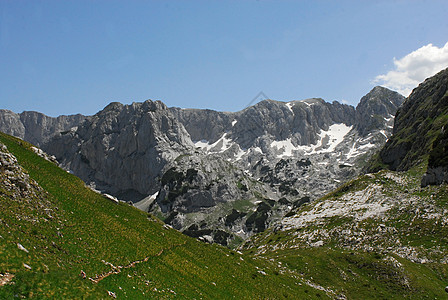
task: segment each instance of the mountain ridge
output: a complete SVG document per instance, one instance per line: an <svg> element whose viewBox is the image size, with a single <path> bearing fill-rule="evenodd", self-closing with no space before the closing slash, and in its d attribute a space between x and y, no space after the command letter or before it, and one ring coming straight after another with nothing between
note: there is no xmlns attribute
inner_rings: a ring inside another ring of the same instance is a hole
<svg viewBox="0 0 448 300"><path fill-rule="evenodd" d="M53 137L42 145L43 150L56 157L63 167L81 178L93 188L123 200L130 201L156 215L175 228L193 236L228 245L245 239L255 233L262 231L301 203L318 198L358 174L366 157L380 147L391 133L392 114L403 97L396 93L383 88L375 88L364 97L357 108L336 102L329 103L319 98L283 102L272 100L265 100L236 113L170 108L160 101L149 101L125 105L114 101L93 116L86 117L80 124L61 132L55 132ZM369 122L371 116L375 115L377 120L364 126L361 122Z"/></svg>
<svg viewBox="0 0 448 300"><path fill-rule="evenodd" d="M73 127L78 125L89 117L80 114L68 115L63 115L56 117L50 117L42 113L34 111L25 111L18 114L6 109L0 109L0 131L4 132L23 139L39 147L49 141L57 133L69 130Z"/></svg>

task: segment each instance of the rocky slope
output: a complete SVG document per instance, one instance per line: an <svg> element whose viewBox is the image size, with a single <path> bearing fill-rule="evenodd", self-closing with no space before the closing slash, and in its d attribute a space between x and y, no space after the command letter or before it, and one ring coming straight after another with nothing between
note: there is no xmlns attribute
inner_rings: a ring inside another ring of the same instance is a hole
<svg viewBox="0 0 448 300"><path fill-rule="evenodd" d="M448 192L447 185L420 188L420 172L417 176L411 172L397 172L384 170L377 173L364 175L348 183L329 195L301 206L270 229L249 239L240 251L253 254L261 259L271 260L303 273L305 277L316 282L335 293L338 299L387 299L396 298L403 299L440 298L447 297L444 290L448 273L448 222ZM384 284L388 285L387 289L378 288ZM429 276L434 276L432 280L426 280ZM419 275L411 275L416 270Z"/></svg>
<svg viewBox="0 0 448 300"><path fill-rule="evenodd" d="M0 131L23 139L39 147L49 141L52 137L60 132L68 131L72 128L77 126L83 122L87 117L79 114L75 115L63 115L56 118L50 117L38 112L30 111L26 111L19 114L12 112L12 111L0 109Z"/></svg>
<svg viewBox="0 0 448 300"><path fill-rule="evenodd" d="M370 170L374 171L384 167L394 170L405 171L422 164L427 165L427 171L422 180L422 185L435 184L439 184L443 182L448 182L448 164L447 137L446 128L448 128L448 69L445 69L422 83L414 90L398 111L393 131L393 136L386 144L379 154Z"/></svg>
<svg viewBox="0 0 448 300"><path fill-rule="evenodd" d="M12 155L4 144L0 143L0 178L2 182L0 192L2 195L6 195L23 206L29 205L35 213L40 214L40 217L32 217L34 216L24 214L16 217L30 221L35 223L41 221L51 213L49 212L53 210L50 203L46 198L45 191L33 180L29 176L18 162L15 156Z"/></svg>

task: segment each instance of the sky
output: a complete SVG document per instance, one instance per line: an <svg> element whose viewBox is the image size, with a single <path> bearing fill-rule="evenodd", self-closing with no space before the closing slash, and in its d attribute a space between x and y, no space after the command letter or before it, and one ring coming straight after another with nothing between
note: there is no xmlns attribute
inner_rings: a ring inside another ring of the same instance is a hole
<svg viewBox="0 0 448 300"><path fill-rule="evenodd" d="M265 98L283 101L298 100L315 97L354 105L376 85L383 85L406 95L423 80L448 66L448 0L370 1L365 0L341 1L270 1L264 0L144 1L84 0L44 1L0 0L0 109L8 109L18 113L27 110L39 111L51 116L81 113L85 115L93 115L111 102L116 101L126 104L148 100L162 100L168 107L205 108L223 111L237 111Z"/></svg>

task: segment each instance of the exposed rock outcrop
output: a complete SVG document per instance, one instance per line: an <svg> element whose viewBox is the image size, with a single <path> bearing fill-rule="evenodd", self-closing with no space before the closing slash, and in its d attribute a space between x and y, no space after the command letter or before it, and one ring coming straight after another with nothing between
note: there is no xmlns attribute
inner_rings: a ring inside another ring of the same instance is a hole
<svg viewBox="0 0 448 300"><path fill-rule="evenodd" d="M0 143L0 195L3 201L5 199L18 203L23 210L16 215L17 219L21 219L33 223L45 221L49 218L53 218L57 213L52 203L47 198L47 194L29 175L19 163L16 157L8 151L7 147L4 144Z"/></svg>
<svg viewBox="0 0 448 300"><path fill-rule="evenodd" d="M42 148L50 154L55 155L57 159L65 168L70 170L86 182L98 189L126 200L137 201L149 194L154 193L158 186L157 178L165 165L183 153L192 151L193 146L188 134L183 127L162 102L149 100L143 103L134 103L130 105L125 105L118 103L111 103L98 113L87 120L76 129L58 135Z"/></svg>
<svg viewBox="0 0 448 300"><path fill-rule="evenodd" d="M149 206L149 211L157 215L162 216L166 223L194 237L200 237L206 240L228 245L237 236L243 240L255 232L262 231L274 220L285 214L289 210L286 205L290 202L280 203L278 194L274 193L271 187L261 182L255 180L242 169L233 163L223 159L218 155L205 155L197 153L193 155L181 155L165 167L160 181L161 187ZM262 218L257 218L253 211L260 207L267 205Z"/></svg>
<svg viewBox="0 0 448 300"><path fill-rule="evenodd" d="M377 86L361 99L356 109L355 118L355 127L361 136L365 136L376 130L380 130L387 126L393 126L393 120L398 108L404 101L405 97L398 93L383 87Z"/></svg>
<svg viewBox="0 0 448 300"><path fill-rule="evenodd" d="M235 113L222 112L206 109L182 109L174 107L175 108L169 108L173 114L184 126L190 135L191 139L194 141L199 141L204 140L212 142L212 143L216 141L226 132L231 128Z"/></svg>

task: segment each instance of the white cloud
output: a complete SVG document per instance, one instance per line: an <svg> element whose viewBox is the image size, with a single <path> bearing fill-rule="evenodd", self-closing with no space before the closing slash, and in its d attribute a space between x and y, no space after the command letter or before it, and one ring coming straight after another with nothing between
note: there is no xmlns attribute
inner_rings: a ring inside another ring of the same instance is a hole
<svg viewBox="0 0 448 300"><path fill-rule="evenodd" d="M448 41L442 48L429 44L414 51L399 59L394 58L395 69L390 71L385 74L377 76L373 81L376 84L380 84L407 96L411 93L412 89L416 87L427 78L448 67Z"/></svg>

